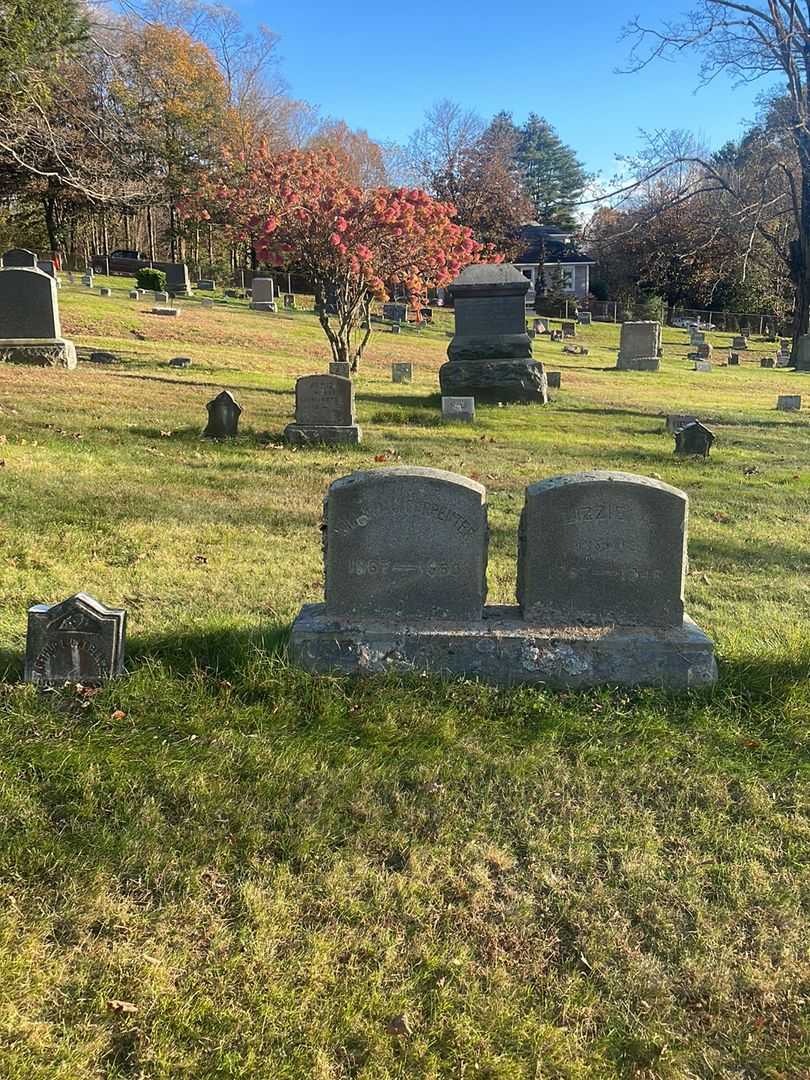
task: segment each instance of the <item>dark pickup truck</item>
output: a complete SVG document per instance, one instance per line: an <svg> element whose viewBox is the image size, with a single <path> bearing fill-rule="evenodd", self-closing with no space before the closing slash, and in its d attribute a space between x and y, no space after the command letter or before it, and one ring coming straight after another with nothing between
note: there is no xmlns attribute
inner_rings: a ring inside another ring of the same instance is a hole
<svg viewBox="0 0 810 1080"><path fill-rule="evenodd" d="M90 261L93 272L101 274L126 274L133 275L139 269L153 265L159 269L161 265L151 260L145 253L134 250L115 250L108 256L99 254L93 255Z"/></svg>

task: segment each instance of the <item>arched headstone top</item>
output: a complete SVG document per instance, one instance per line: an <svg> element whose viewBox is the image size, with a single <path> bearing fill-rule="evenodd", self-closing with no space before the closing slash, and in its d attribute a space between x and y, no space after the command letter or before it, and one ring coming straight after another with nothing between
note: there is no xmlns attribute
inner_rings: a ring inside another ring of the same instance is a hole
<svg viewBox="0 0 810 1080"><path fill-rule="evenodd" d="M394 467L379 470L361 471L332 482L325 501L325 549L326 605L328 613L348 617L415 619L481 619L486 590L487 538L486 489L475 481L444 470L415 467Z"/></svg>
<svg viewBox="0 0 810 1080"><path fill-rule="evenodd" d="M547 625L617 625L680 626L683 620L683 593L686 557L688 498L683 491L651 478L622 472L596 471L549 478L528 487L520 526L518 572L518 597L525 619Z"/></svg>
<svg viewBox="0 0 810 1080"><path fill-rule="evenodd" d="M37 268L38 257L37 254L26 249L14 248L5 252L2 256L2 264L3 268Z"/></svg>
<svg viewBox="0 0 810 1080"><path fill-rule="evenodd" d="M52 277L35 267L4 267L0 272L0 339L22 339L47 340L61 337L56 283Z"/></svg>

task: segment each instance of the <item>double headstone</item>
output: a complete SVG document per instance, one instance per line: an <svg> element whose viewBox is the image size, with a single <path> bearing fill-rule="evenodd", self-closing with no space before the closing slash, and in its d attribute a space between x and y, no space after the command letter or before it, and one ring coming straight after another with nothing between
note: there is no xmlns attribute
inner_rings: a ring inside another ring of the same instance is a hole
<svg viewBox="0 0 810 1080"><path fill-rule="evenodd" d="M457 674L503 684L530 683L578 687L600 684L646 684L680 689L710 684L717 678L712 643L684 613L683 595L687 536L687 497L683 492L651 479L620 473L597 472L553 478L528 487L519 529L517 606L485 606L488 541L486 491L479 483L451 473L421 468L387 468L353 474L331 484L324 505L325 603L306 605L292 626L291 656L310 671L361 674L390 671Z"/></svg>
<svg viewBox="0 0 810 1080"><path fill-rule="evenodd" d="M62 337L55 279L38 268L36 254L22 249L13 249L3 254L0 272L0 361L49 367L75 368L78 362L74 343Z"/></svg>
<svg viewBox="0 0 810 1080"><path fill-rule="evenodd" d="M315 443L338 444L346 443L355 444L361 441L361 430L356 423L354 409L354 387L351 378L329 374L303 376L296 381L295 392L295 422L287 426L284 433L287 441L295 445L303 445Z"/></svg>
<svg viewBox="0 0 810 1080"><path fill-rule="evenodd" d="M126 612L120 609L109 608L85 593L79 593L61 603L54 605L35 605L29 609L25 669L25 681L49 685L58 685L66 683L99 684L123 673L125 646Z"/></svg>
<svg viewBox="0 0 810 1080"><path fill-rule="evenodd" d="M476 264L466 268L451 285L455 308L455 333L448 347L448 362L441 367L439 375L442 395L448 397L472 396L479 401L547 403L547 386L543 365L532 360L532 344L526 328L525 300L529 285L527 278L510 264Z"/></svg>
<svg viewBox="0 0 810 1080"><path fill-rule="evenodd" d="M252 283L252 295L250 307L254 310L275 312L278 309L275 301L275 288L273 278L268 278L254 277Z"/></svg>
<svg viewBox="0 0 810 1080"><path fill-rule="evenodd" d="M654 321L624 322L621 327L620 346L617 362L617 370L652 371L659 370L660 362L661 328L659 322Z"/></svg>
<svg viewBox="0 0 810 1080"><path fill-rule="evenodd" d="M399 303L387 303L383 305L383 319L396 323L403 323L406 321L408 308L407 304Z"/></svg>

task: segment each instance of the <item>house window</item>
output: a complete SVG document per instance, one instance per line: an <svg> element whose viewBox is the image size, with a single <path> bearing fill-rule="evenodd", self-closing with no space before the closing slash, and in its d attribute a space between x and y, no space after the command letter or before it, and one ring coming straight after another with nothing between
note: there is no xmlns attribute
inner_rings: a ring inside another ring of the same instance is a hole
<svg viewBox="0 0 810 1080"><path fill-rule="evenodd" d="M574 267L560 267L561 277L561 288L563 292L574 292L575 282L575 271Z"/></svg>

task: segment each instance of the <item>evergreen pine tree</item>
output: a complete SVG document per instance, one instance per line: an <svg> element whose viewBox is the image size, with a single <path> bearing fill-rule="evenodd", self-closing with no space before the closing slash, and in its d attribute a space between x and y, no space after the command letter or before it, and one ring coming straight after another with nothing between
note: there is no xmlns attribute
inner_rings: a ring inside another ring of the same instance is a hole
<svg viewBox="0 0 810 1080"><path fill-rule="evenodd" d="M538 222L572 229L575 224L574 209L586 186L588 178L574 151L562 142L554 129L545 119L532 112L519 132L517 143L517 159L524 173L526 192L533 205Z"/></svg>

